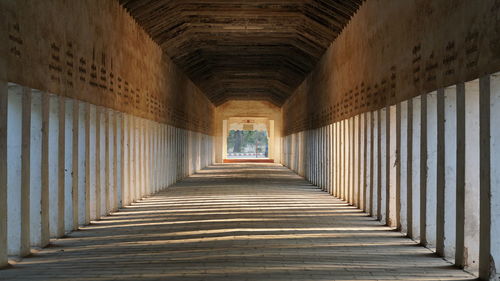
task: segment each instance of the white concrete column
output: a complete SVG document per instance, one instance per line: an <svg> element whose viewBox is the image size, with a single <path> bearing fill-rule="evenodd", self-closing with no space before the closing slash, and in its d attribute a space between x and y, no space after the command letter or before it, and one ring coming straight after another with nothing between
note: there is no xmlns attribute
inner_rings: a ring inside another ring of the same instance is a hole
<svg viewBox="0 0 500 281"><path fill-rule="evenodd" d="M156 184L154 170L154 144L155 132L154 121L149 120L148 123L148 140L146 145L147 151L146 150L147 155L148 177L148 194L150 195L155 193L156 191Z"/></svg>
<svg viewBox="0 0 500 281"><path fill-rule="evenodd" d="M134 201L141 199L143 195L142 182L142 164L141 159L142 155L141 150L142 141L141 140L143 132L142 131L142 119L138 117L134 117L135 123L134 131L134 135L135 141L134 139L135 149L134 161L135 169L134 167L135 189L135 194Z"/></svg>
<svg viewBox="0 0 500 281"><path fill-rule="evenodd" d="M139 181L140 189L139 195L140 195L138 199L141 199L145 197L146 193L146 178L145 155L145 120L141 118L139 118L138 136L139 144L138 142L139 153L138 157L139 173Z"/></svg>
<svg viewBox="0 0 500 281"><path fill-rule="evenodd" d="M8 167L7 152L8 154L7 141L7 137L8 125L7 121L8 103L8 91L7 82L0 78L0 156L0 180L0 268L8 265L8 253L7 249L8 245L8 231L7 227L8 215L7 183Z"/></svg>
<svg viewBox="0 0 500 281"><path fill-rule="evenodd" d="M84 195L85 193L84 206L85 204L84 213L84 225L89 224L91 219L91 187L93 184L91 180L91 170L92 168L90 160L91 158L91 108L90 103L84 103L85 117L85 143L84 141L85 149L85 190Z"/></svg>
<svg viewBox="0 0 500 281"><path fill-rule="evenodd" d="M165 156L166 151L164 145L163 147L163 143L165 136L165 127L162 123L157 123L155 127L156 132L155 139L155 149L156 153L154 153L155 161L154 167L154 171L156 179L156 190L157 192L163 189L166 184L167 173L165 164L166 154Z"/></svg>
<svg viewBox="0 0 500 281"><path fill-rule="evenodd" d="M444 191L445 198L443 210L444 208L444 248L443 255L447 258L453 258L455 254L456 233L456 208L457 166L457 109L457 86L449 87L444 90L444 130L443 134L444 138Z"/></svg>
<svg viewBox="0 0 500 281"><path fill-rule="evenodd" d="M314 136L313 157L314 160L313 165L313 184L317 186L318 186L318 168L319 164L318 153L318 130L317 128L312 132L314 132Z"/></svg>
<svg viewBox="0 0 500 281"><path fill-rule="evenodd" d="M359 141L359 158L358 162L359 172L359 193L358 200L360 209L366 212L366 113L361 113L359 116L359 125L358 129Z"/></svg>
<svg viewBox="0 0 500 281"><path fill-rule="evenodd" d="M304 159L304 131L302 131L301 133L300 131L298 138L299 138L298 151L298 173L300 176L304 176L304 170L305 166ZM284 149L284 145L280 146ZM283 158L284 157L280 158L283 159Z"/></svg>
<svg viewBox="0 0 500 281"><path fill-rule="evenodd" d="M413 175L412 177L413 169L413 103L413 99L406 100L406 118L401 119L406 125L405 129L402 128L402 134L406 134L406 142L402 137L402 145L404 148L404 153L406 153L406 157L402 159L406 167L403 172L405 180L402 178L402 184L404 184L406 191L406 204L402 204L406 206L406 232L408 237L413 238L413 224L414 220L413 203L414 198L413 195Z"/></svg>
<svg viewBox="0 0 500 281"><path fill-rule="evenodd" d="M376 147L374 139L375 130L374 132L375 124L374 122L375 118L375 114L372 110L371 112L367 113L367 118L366 122L367 126L367 150L368 148L367 157L368 157L367 162L368 167L367 168L367 182L368 180L367 187L368 191L367 210L370 216L373 217L375 212L374 205L374 191L376 187L375 183L374 164L374 157L377 155L373 152Z"/></svg>
<svg viewBox="0 0 500 281"><path fill-rule="evenodd" d="M174 183L178 181L181 177L181 169L182 165L181 164L182 159L178 158L181 154L181 144L180 137L181 137L180 133L181 133L179 128L175 127L174 130L174 141L175 145L174 156L175 174L175 178Z"/></svg>
<svg viewBox="0 0 500 281"><path fill-rule="evenodd" d="M49 215L49 206L50 202L49 197L49 152L49 141L50 119L50 97L48 93L42 92L42 140L41 171L41 214L40 212L41 220L41 231L40 246L43 247L49 244L50 234Z"/></svg>
<svg viewBox="0 0 500 281"><path fill-rule="evenodd" d="M347 202L351 205L353 205L354 191L354 148L355 150L354 143L354 117L352 117L348 119L347 137L348 149L348 159L347 157L348 165L348 172L347 197Z"/></svg>
<svg viewBox="0 0 500 281"><path fill-rule="evenodd" d="M341 125L341 121L340 123L339 121L335 123L335 164L336 162L335 169L335 181L334 196L338 198L340 198L341 184L341 130L340 132Z"/></svg>
<svg viewBox="0 0 500 281"><path fill-rule="evenodd" d="M64 138L65 136L64 145L64 203L65 206L64 211L64 223L65 221L64 231L65 233L69 232L73 230L72 220L73 216L72 194L73 182L73 124L73 99L66 98L64 104L65 119Z"/></svg>
<svg viewBox="0 0 500 281"><path fill-rule="evenodd" d="M328 191L328 176L329 158L328 137L328 126L324 126L322 135L323 135L322 140L323 144L321 149L320 152L322 159L321 173L322 177L323 187L323 191Z"/></svg>
<svg viewBox="0 0 500 281"><path fill-rule="evenodd" d="M341 121L341 155L341 199L347 202L348 198L347 196L348 180L347 181L348 175L348 145L347 138L348 126L348 121L349 120L345 119Z"/></svg>
<svg viewBox="0 0 500 281"><path fill-rule="evenodd" d="M111 115L112 143L112 178L113 183L112 187L112 201L110 204L111 208L110 211L117 211L119 204L118 198L119 193L118 191L119 187L118 182L119 174L118 176L120 170L118 160L119 162L118 154L120 153L118 145L119 141L118 130L118 125L119 119L118 112L112 110Z"/></svg>
<svg viewBox="0 0 500 281"><path fill-rule="evenodd" d="M400 135L398 139L399 145L399 157L400 169L399 173L400 177L399 181L400 185L400 218L401 232L408 235L408 206L409 202L408 197L408 184L407 180L408 172L408 163L409 159L408 148L408 101L404 101L399 104L400 112L400 128L399 132Z"/></svg>
<svg viewBox="0 0 500 281"><path fill-rule="evenodd" d="M173 145L172 138L172 128L170 125L166 125L165 128L165 138L163 141L165 149L165 169L164 171L167 177L165 185L165 187L172 185L173 179L173 173L174 169L172 164L173 162L172 157L173 159L173 153L172 155L173 148L172 143Z"/></svg>
<svg viewBox="0 0 500 281"><path fill-rule="evenodd" d="M372 149L371 156L372 160L371 167L371 175L372 173L371 182L372 188L370 196L371 196L371 202L372 216L379 219L380 207L380 201L379 203L380 194L379 190L381 190L380 183L380 169L381 163L380 152L380 114L379 110L375 110L377 111L372 111L372 124L371 141Z"/></svg>
<svg viewBox="0 0 500 281"><path fill-rule="evenodd" d="M315 129L311 129L311 170L310 181L314 186L315 184L315 173L316 165L315 161L316 161L315 155L316 147Z"/></svg>
<svg viewBox="0 0 500 281"><path fill-rule="evenodd" d="M116 167L115 172L116 176L115 183L115 210L117 210L124 205L122 200L123 196L124 184L123 186L124 179L124 175L123 170L124 172L123 164L124 166L123 157L124 152L123 145L123 118L124 114L120 112L116 112L115 115L116 122L115 138L116 146L115 151Z"/></svg>
<svg viewBox="0 0 500 281"><path fill-rule="evenodd" d="M324 126L323 133L323 143L324 141L322 154L323 156L323 186L324 184L323 190L327 192L328 192L329 178L329 161L330 163L329 154L330 152L328 139L329 137L329 126L327 125L328 126Z"/></svg>
<svg viewBox="0 0 500 281"><path fill-rule="evenodd" d="M412 168L411 179L412 183L411 187L412 205L412 228L410 232L413 236L408 236L416 241L420 239L420 217L421 213L420 210L421 206L420 201L421 177L420 173L422 156L421 153L422 139L421 135L422 129L421 121L422 111L422 95L411 99L412 121L411 125L412 156L411 154L412 162L411 164Z"/></svg>
<svg viewBox="0 0 500 281"><path fill-rule="evenodd" d="M303 145L302 143L303 151L302 159L303 165L303 177L307 179L308 171L308 132L306 129L303 133L303 140L302 138Z"/></svg>
<svg viewBox="0 0 500 281"><path fill-rule="evenodd" d="M161 123L153 122L153 132L152 147L151 151L152 155L152 174L154 182L155 192L159 191L163 185L163 178L166 176L159 170L163 168L162 164L163 156L164 150L163 152L161 145L160 147L160 142L163 136L164 131Z"/></svg>
<svg viewBox="0 0 500 281"><path fill-rule="evenodd" d="M377 218L379 221L383 221L383 212L382 214L383 206L383 188L385 188L385 167L386 163L385 158L385 118L386 114L384 110L380 109L377 112L377 174Z"/></svg>
<svg viewBox="0 0 500 281"><path fill-rule="evenodd" d="M317 129L314 129L313 132L313 149L312 153L313 157L312 169L313 167L312 174L312 183L315 185L317 185L317 169L318 165L317 160L318 162L317 153L318 142L317 137Z"/></svg>
<svg viewBox="0 0 500 281"><path fill-rule="evenodd" d="M342 185L343 177L342 172L343 168L342 163L343 165L343 149L342 142L343 144L342 133L342 121L338 121L336 124L336 146L337 156L336 163L337 161L336 173L337 177L336 182L337 187L336 188L336 194L335 196L340 199L342 198Z"/></svg>
<svg viewBox="0 0 500 281"><path fill-rule="evenodd" d="M31 128L32 96L31 89L23 86L22 91L22 137L21 144L22 148L21 155L21 198L20 211L21 222L20 235L20 256L24 257L30 254L31 244L30 237L31 239L30 230L30 202L31 198L30 193L30 180L31 174L30 170L31 136Z"/></svg>
<svg viewBox="0 0 500 281"><path fill-rule="evenodd" d="M203 136L202 134L198 132L197 135L197 149L198 153L197 158L196 171L200 170L204 167L203 162L203 157L202 159L203 151Z"/></svg>
<svg viewBox="0 0 500 281"><path fill-rule="evenodd" d="M401 203L400 180L400 141L401 119L401 110L399 102L398 104L390 106L388 109L387 127L388 137L387 145L389 162L387 167L388 171L388 181L386 201L387 224L392 227L396 227L399 231L401 229L400 210Z"/></svg>
<svg viewBox="0 0 500 281"><path fill-rule="evenodd" d="M491 229L492 224L491 216L492 194L491 177L492 179L491 169L492 165L491 162L492 158L497 161L496 157L491 157L490 153L492 140L491 139L491 105L492 96L491 93L491 78L489 75L480 78L479 91L479 116L480 124L479 147L480 167L479 165L480 175L480 183L479 187L480 191L479 200L480 215L479 230L479 277L483 280L499 280L496 271L495 262L492 256L491 247L492 236ZM493 120L494 122L499 120Z"/></svg>
<svg viewBox="0 0 500 281"><path fill-rule="evenodd" d="M325 143L325 129L326 128L322 127L319 130L319 145L318 149L319 163L318 171L319 175L319 181L320 187L324 192L325 188L325 179L324 177L326 173L325 172Z"/></svg>
<svg viewBox="0 0 500 281"><path fill-rule="evenodd" d="M155 173L157 173L157 191L161 191L166 187L167 183L168 172L166 167L167 159L166 152L167 152L165 144L166 134L166 127L163 123L158 123L157 128L156 149L158 151L158 155L156 157L156 165Z"/></svg>
<svg viewBox="0 0 500 281"><path fill-rule="evenodd" d="M109 161L107 165L106 163L109 159L108 154L109 156L109 148L107 142L108 137L109 139L109 121L107 109L103 107L101 109L101 130L100 137L101 135L100 143L101 153L100 157L101 159L100 164L101 168L100 170L101 178L100 191L101 189L100 196L101 203L100 205L101 213L101 217L106 216L108 211L106 207L108 203L106 203L106 191L108 187L109 177Z"/></svg>
<svg viewBox="0 0 500 281"><path fill-rule="evenodd" d="M314 165L313 176L314 174L313 181L314 185L318 186L319 184L318 175L319 177L319 153L318 155L319 149L319 129L317 128L315 129L314 130Z"/></svg>
<svg viewBox="0 0 500 281"><path fill-rule="evenodd" d="M307 179L311 178L310 177L310 172L311 168L310 166L311 162L310 151L310 141L311 143L310 134L310 130L307 130L305 133L305 149L306 147L305 154L305 177Z"/></svg>
<svg viewBox="0 0 500 281"><path fill-rule="evenodd" d="M79 213L79 194L78 190L79 182L79 135L79 120L80 116L79 112L80 102L74 99L72 113L73 111L72 128L72 169L73 173L72 184L72 230L77 230L79 225L79 219L78 221Z"/></svg>
<svg viewBox="0 0 500 281"><path fill-rule="evenodd" d="M187 152L185 157L187 157L186 161L187 163L187 167L186 174L189 175L192 173L193 159L193 135L191 131L186 131L186 148Z"/></svg>
<svg viewBox="0 0 500 281"><path fill-rule="evenodd" d="M420 113L421 111L420 118L420 170L419 168L420 174L420 233L420 244L427 247L427 232L426 228L427 224L427 175L428 170L427 159L427 140L428 142L427 133L427 120L428 116L427 111L427 94L422 94L421 96Z"/></svg>
<svg viewBox="0 0 500 281"><path fill-rule="evenodd" d="M369 191L370 185L370 156L369 137L370 123L369 125L370 119L369 120L370 112L364 112L362 118L362 132L363 140L362 138L363 154L362 152L363 158L361 164L363 168L362 178L363 198L362 200L363 204L362 210L366 213L370 212L369 211L369 204L370 196Z"/></svg>
<svg viewBox="0 0 500 281"><path fill-rule="evenodd" d="M172 158L172 152L171 130L171 126L169 125L165 125L165 135L164 139L162 143L165 149L165 159L164 157L165 163L165 167L163 172L166 176L166 180L164 188L165 188L171 185L172 181L172 177L173 171L172 162L171 158Z"/></svg>
<svg viewBox="0 0 500 281"><path fill-rule="evenodd" d="M181 157L183 158L183 164L184 162L183 169L184 173L183 174L183 179L189 175L189 157L187 157L189 154L189 144L188 131L184 129L183 130L183 152Z"/></svg>
<svg viewBox="0 0 500 281"><path fill-rule="evenodd" d="M384 202L385 206L385 223L389 226L393 226L394 222L392 218L394 209L391 204L395 203L395 187L396 175L394 167L395 154L393 150L393 143L396 143L393 139L393 132L395 132L392 127L395 125L395 117L393 121L391 116L395 115L395 108L392 106L386 106L385 117L386 115L385 124L385 158L386 162L385 169L386 174L385 181L385 190L384 194L385 198Z"/></svg>
<svg viewBox="0 0 500 281"><path fill-rule="evenodd" d="M103 108L104 122L103 121L104 131L104 146L105 144L104 151L105 158L104 162L105 168L104 174L105 172L105 183L103 187L104 189L104 195L103 199L104 203L104 214L108 214L110 209L110 205L109 204L110 200L110 196L111 176L112 178L111 171L111 165L112 165L110 157L111 151L111 142L110 129L111 131L110 125L111 119L110 121L110 116L109 109Z"/></svg>
<svg viewBox="0 0 500 281"><path fill-rule="evenodd" d="M327 161L328 164L327 169L327 191L329 194L333 194L333 186L334 186L333 182L334 176L333 171L334 159L333 132L333 123L327 126L327 144L328 148Z"/></svg>
<svg viewBox="0 0 500 281"><path fill-rule="evenodd" d="M438 120L437 91L435 91L427 94L427 117L426 126L427 130L426 134L427 140L427 151L426 156L427 162L426 185L425 183L426 191L426 227L425 225L426 233L425 238L428 246L434 247L436 244L436 211L437 197L436 199L437 191L437 168L438 164L437 160L438 148L437 138L438 132Z"/></svg>
<svg viewBox="0 0 500 281"><path fill-rule="evenodd" d="M38 91L32 90L32 102L31 121L30 166L30 224L31 244L32 246L41 247L41 206L42 178L41 174L42 156L42 94ZM1 151L0 155L5 155Z"/></svg>
<svg viewBox="0 0 500 281"><path fill-rule="evenodd" d="M348 198L347 196L348 182L349 184L348 177L348 147L349 149L348 140L348 119L341 120L341 178L341 199L347 202Z"/></svg>
<svg viewBox="0 0 500 281"><path fill-rule="evenodd" d="M481 170L485 173L489 172L489 182L482 182L481 187L480 242L480 246L479 277L485 280L499 280L500 276L500 238L498 234L500 227L500 161L493 156L500 155L500 129L496 124L500 118L500 73L491 75L490 80L483 78L481 80L481 111L485 106L489 106L481 117L482 127L489 127L489 137L487 130L481 132L482 140L485 141L484 137L489 138L489 144L481 141L481 149L483 149L483 145L488 145L490 151L482 150L481 157L485 162L484 158L488 153L490 167L482 166ZM488 175L482 174L481 177L484 181L488 179ZM491 271L493 267L497 271ZM487 200L487 204L482 203ZM481 165L487 165L486 162Z"/></svg>
<svg viewBox="0 0 500 281"><path fill-rule="evenodd" d="M60 125L59 120L61 116L59 113L59 101L60 97L55 95L50 95L50 104L49 121L50 125L49 138L49 199L49 207L50 231L51 237L59 237L60 216L59 215L59 200L58 196L59 182L59 151L60 147L59 140L59 133Z"/></svg>
<svg viewBox="0 0 500 281"><path fill-rule="evenodd" d="M178 161L179 149L179 140L178 142L179 134L179 129L175 127L173 127L173 135L172 133L173 144L172 149L173 147L173 152L172 165L174 169L173 178L173 183L177 182L178 178L179 180L179 175L180 161Z"/></svg>
<svg viewBox="0 0 500 281"><path fill-rule="evenodd" d="M185 129L181 129L182 135L182 151L181 155L182 161L182 178L180 179L184 179L189 172L188 173L189 161L189 154L188 147L189 143L187 137L187 132Z"/></svg>
<svg viewBox="0 0 500 281"><path fill-rule="evenodd" d="M129 144L129 123L128 114L122 113L121 124L122 130L121 139L122 147L121 151L122 165L121 164L122 169L121 174L122 172L122 206L127 206L130 204L129 198L130 194L129 187L130 189L129 172L129 166L130 162L129 153L130 149Z"/></svg>
<svg viewBox="0 0 500 281"><path fill-rule="evenodd" d="M322 190L326 192L326 177L327 173L326 169L327 165L327 161L326 157L327 155L326 134L326 127L324 126L322 127L321 128L321 146L319 152L321 159L321 165L320 170L321 180Z"/></svg>
<svg viewBox="0 0 500 281"><path fill-rule="evenodd" d="M80 225L85 224L85 197L86 199L85 185L86 180L85 173L85 168L86 164L85 153L86 149L85 142L85 134L86 136L85 128L85 124L86 108L85 103L81 102L79 104L79 111L76 111L79 113L78 134L79 139L78 142L79 143L78 150L78 170L79 168L78 175L79 173L78 182L78 209L80 210L78 214L78 220Z"/></svg>
<svg viewBox="0 0 500 281"><path fill-rule="evenodd" d="M149 150L150 138L150 121L148 120L144 120L143 139L144 140L143 145L143 151L144 155L143 159L144 173L144 195L146 196L150 194L151 193L150 174L149 160L150 160Z"/></svg>
<svg viewBox="0 0 500 281"><path fill-rule="evenodd" d="M184 164L183 167L184 168L183 179L189 175L189 140L188 131L184 129L183 130L183 152L182 156Z"/></svg>
<svg viewBox="0 0 500 281"><path fill-rule="evenodd" d="M89 125L88 136L86 134L86 139L88 138L88 142L89 144L85 153L88 154L88 162L86 162L86 171L88 168L88 175L87 180L90 184L88 188L88 198L90 202L89 207L89 224L91 220L96 220L98 217L96 201L96 163L98 159L96 152L96 145L97 141L96 136L96 120L97 108L94 104L89 104L88 110L89 120Z"/></svg>
<svg viewBox="0 0 500 281"><path fill-rule="evenodd" d="M174 144L173 135L174 131L172 126L171 125L167 125L166 139L165 142L166 147L167 151L167 165L166 170L168 174L168 177L167 186L171 186L174 182L175 167L174 164Z"/></svg>
<svg viewBox="0 0 500 281"><path fill-rule="evenodd" d="M137 189L138 185L137 178L137 163L136 165L137 157L137 136L136 138L137 128L136 117L132 115L129 115L129 122L130 126L129 131L129 159L130 163L129 168L129 178L130 184L129 195L129 204L135 202L137 195Z"/></svg>
<svg viewBox="0 0 500 281"><path fill-rule="evenodd" d="M160 142L163 136L163 129L162 124L153 121L153 128L152 153L152 171L154 183L154 189L155 193L161 190L161 188L163 185L164 172L160 172L163 170L162 162L163 158L163 150L161 146L160 147Z"/></svg>
<svg viewBox="0 0 500 281"><path fill-rule="evenodd" d="M8 232L7 245L9 255L20 255L21 243L20 235L21 229L21 204L22 174L22 144L21 142L23 130L22 122L23 108L23 88L15 84L8 84L7 129L7 155L6 153L8 167L7 178L7 198L8 202L7 215L7 228Z"/></svg>
<svg viewBox="0 0 500 281"><path fill-rule="evenodd" d="M481 160L480 157L480 136L481 132L480 125L480 103L479 80L476 80L465 83L465 176L465 199L464 242L465 249L467 249L465 262L467 269L476 274L478 273L479 253L479 235L480 189L481 184L480 175Z"/></svg>
<svg viewBox="0 0 500 281"><path fill-rule="evenodd" d="M353 139L352 142L353 146L352 159L353 163L352 164L353 169L352 172L353 176L352 187L352 202L353 206L359 207L359 195L360 197L359 190L359 161L360 157L359 150L359 114L353 117L353 130L352 135Z"/></svg>
<svg viewBox="0 0 500 281"><path fill-rule="evenodd" d="M316 157L317 161L316 162L316 179L317 185L321 188L319 189L323 189L322 184L322 180L323 170L322 172L323 166L323 161L322 157L323 155L323 151L322 144L323 146L322 136L323 130L322 132L322 127L316 129L317 134L316 137Z"/></svg>
<svg viewBox="0 0 500 281"><path fill-rule="evenodd" d="M178 164L176 159L177 153L176 155L177 150L176 133L176 128L172 126L170 128L170 136L169 134L170 142L170 157L169 161L170 161L171 184L175 184L177 177L177 166Z"/></svg>
<svg viewBox="0 0 500 281"><path fill-rule="evenodd" d="M397 230L401 231L401 170L401 146L402 148L401 141L401 104L399 103L395 105L396 110L395 115L396 119L391 121L395 121L395 131L391 134L396 136L391 143L395 143L395 165L393 164L395 167L396 178L395 189L395 208L394 212L395 212L394 216L395 224Z"/></svg>
<svg viewBox="0 0 500 281"><path fill-rule="evenodd" d="M66 117L65 110L66 106L65 102L66 98L59 95L58 100L58 127L59 125L58 134L58 151L57 158L58 156L57 178L58 176L57 185L58 183L57 192L57 232L56 236L60 237L64 236L65 232L65 202L66 198L65 193L65 167L66 169L65 160L65 141L66 137L65 132L66 124Z"/></svg>
<svg viewBox="0 0 500 281"><path fill-rule="evenodd" d="M317 187L318 183L318 165L319 167L318 151L318 128L314 129L314 148L313 155L314 153L313 174L313 182Z"/></svg>
<svg viewBox="0 0 500 281"><path fill-rule="evenodd" d="M154 193L158 192L161 188L159 187L163 186L163 181L164 173L159 170L163 169L161 160L163 159L163 150L160 145L160 141L162 138L163 130L161 124L157 123L158 122L153 122L153 133L151 154L152 158L152 174L154 185Z"/></svg>
<svg viewBox="0 0 500 281"><path fill-rule="evenodd" d="M177 181L181 180L184 176L184 159L185 161L184 152L184 147L183 130L179 128L178 127L177 143L178 142L177 147L178 145L178 151L176 155L176 157L179 163Z"/></svg>
<svg viewBox="0 0 500 281"><path fill-rule="evenodd" d="M332 145L332 171L331 169L332 177L332 184L331 193L329 193L333 196L338 197L337 191L338 185L338 134L337 132L338 122L336 122L332 124L332 141L331 139Z"/></svg>
<svg viewBox="0 0 500 281"><path fill-rule="evenodd" d="M309 129L307 132L307 153L306 151L307 157L307 170L306 179L310 182L311 182L312 172L312 141L313 143L312 136L312 129Z"/></svg>
<svg viewBox="0 0 500 281"><path fill-rule="evenodd" d="M438 256L444 256L445 226L445 153L445 95L445 90L442 88L437 90L437 146L436 189L436 252Z"/></svg>
<svg viewBox="0 0 500 281"><path fill-rule="evenodd" d="M101 166L102 160L102 127L101 122L103 121L102 116L102 110L100 106L96 107L95 128L95 179L95 219L98 220L100 219L102 212L102 207L101 209L102 203L101 197L102 189L102 177L103 179L102 170L102 164Z"/></svg>

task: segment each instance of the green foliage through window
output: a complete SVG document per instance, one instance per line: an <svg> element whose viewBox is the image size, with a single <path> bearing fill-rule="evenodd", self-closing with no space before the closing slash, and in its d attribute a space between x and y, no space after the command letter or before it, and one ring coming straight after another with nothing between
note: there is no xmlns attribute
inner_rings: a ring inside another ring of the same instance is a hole
<svg viewBox="0 0 500 281"><path fill-rule="evenodd" d="M257 146L257 153L266 153L268 144L268 139L266 131L258 131L230 130L227 140L227 146L228 152L240 153L247 152L255 152Z"/></svg>

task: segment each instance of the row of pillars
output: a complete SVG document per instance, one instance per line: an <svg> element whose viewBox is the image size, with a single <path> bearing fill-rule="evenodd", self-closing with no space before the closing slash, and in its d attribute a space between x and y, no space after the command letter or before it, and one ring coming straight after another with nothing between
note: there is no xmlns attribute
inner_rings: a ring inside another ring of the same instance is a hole
<svg viewBox="0 0 500 281"><path fill-rule="evenodd" d="M201 133L189 131L76 100L0 81L0 267L8 265L8 255L24 257L30 254L32 247L45 247L50 243L50 239L62 237L67 233L100 218L151 194L158 192L213 162L212 137Z"/></svg>
<svg viewBox="0 0 500 281"><path fill-rule="evenodd" d="M498 280L499 276L495 269L500 266L500 237L494 233L500 231L500 127L496 125L500 117L500 74L495 74L428 93L379 110L363 113L327 126L290 135L284 138L283 159L284 164L327 192L361 209L382 222L403 232L422 245L432 249L439 255L453 261L458 267L467 269L478 275L484 280Z"/></svg>

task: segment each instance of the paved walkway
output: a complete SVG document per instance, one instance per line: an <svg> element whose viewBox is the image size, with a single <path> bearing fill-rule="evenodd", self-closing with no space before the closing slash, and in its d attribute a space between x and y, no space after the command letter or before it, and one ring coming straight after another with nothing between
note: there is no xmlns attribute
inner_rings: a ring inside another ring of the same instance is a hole
<svg viewBox="0 0 500 281"><path fill-rule="evenodd" d="M161 193L143 200L81 230L70 234L68 238L53 241L53 245L26 259L9 269L0 271L0 280L222 280L253 280L257 281L302 280L473 280L470 275L453 267L424 248L381 225L356 209L319 190L285 168L278 166L256 164L252 165L221 165L208 168Z"/></svg>

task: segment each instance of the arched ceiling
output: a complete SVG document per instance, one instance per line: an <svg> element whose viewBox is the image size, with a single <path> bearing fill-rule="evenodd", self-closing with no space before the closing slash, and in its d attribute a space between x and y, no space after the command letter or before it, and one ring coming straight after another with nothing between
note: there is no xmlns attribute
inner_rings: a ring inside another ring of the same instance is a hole
<svg viewBox="0 0 500 281"><path fill-rule="evenodd" d="M219 105L231 99L267 100L280 106L300 84L360 6L363 0L171 0L119 0L122 5L163 49L166 53L205 93L214 104Z"/></svg>

